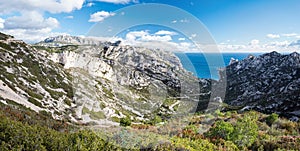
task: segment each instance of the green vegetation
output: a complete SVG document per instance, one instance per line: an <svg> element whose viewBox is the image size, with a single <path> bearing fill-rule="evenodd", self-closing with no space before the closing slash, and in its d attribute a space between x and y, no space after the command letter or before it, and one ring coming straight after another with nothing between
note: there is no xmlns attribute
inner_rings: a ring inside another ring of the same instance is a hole
<svg viewBox="0 0 300 151"><path fill-rule="evenodd" d="M34 98L30 97L29 96L28 101L35 105L39 107L43 107L41 103L37 100Z"/></svg>
<svg viewBox="0 0 300 151"><path fill-rule="evenodd" d="M162 122L163 121L161 117L157 115L155 115L151 120L146 122L146 123L151 125L155 125Z"/></svg>
<svg viewBox="0 0 300 151"><path fill-rule="evenodd" d="M203 114L198 114L193 116L190 124L178 131L172 135L168 135L160 134L161 128L157 125L139 124L141 125L132 124L129 117L121 118L120 125L127 127L119 133L112 135L112 140L106 141L107 137L100 132L83 129L79 130L77 125L67 123L67 121L59 121L51 119L51 115L43 110L38 114L28 109L9 106L0 103L0 142L0 150L6 151L7 150L128 150L128 148L122 148L116 144L131 148L131 150L140 150L140 148L147 148L147 150L188 150L193 151L212 150L230 150L234 151L243 150L296 150L300 148L300 136L299 138L300 123L293 122L286 119L280 118L276 119L277 122L273 122L272 127L268 127L267 120L271 116L278 117L275 115L266 115L252 111L239 114L233 112L217 115L217 121L211 126L207 132L203 134L199 132L200 127L207 116ZM158 117L153 118L154 123L158 123L162 120ZM140 144L138 146L130 146L130 143ZM83 112L90 112L87 108L83 108ZM150 133L143 130L150 130ZM136 131L141 128L142 131ZM136 133L142 133L137 136ZM214 118L214 115L209 116ZM169 131L173 131L171 128Z"/></svg>
<svg viewBox="0 0 300 151"><path fill-rule="evenodd" d="M50 53L61 53L65 51L73 51L78 49L78 45L67 45L59 47L48 47L36 45L32 46L38 50L44 50Z"/></svg>
<svg viewBox="0 0 300 151"><path fill-rule="evenodd" d="M0 47L7 50L12 50L11 46L5 43L1 42L0 43Z"/></svg>
<svg viewBox="0 0 300 151"><path fill-rule="evenodd" d="M266 118L266 123L270 126L275 122L277 121L279 116L277 115L279 114L273 113Z"/></svg>
<svg viewBox="0 0 300 151"><path fill-rule="evenodd" d="M256 123L258 118L255 112L250 112L246 114L244 114L243 118L238 119L238 120L234 128L234 130L231 137L232 142L236 144L240 149L243 149L251 146L257 138L258 132L258 126Z"/></svg>
<svg viewBox="0 0 300 151"><path fill-rule="evenodd" d="M90 118L94 120L101 119L105 119L106 118L103 112L101 111L96 112L94 111L90 111L88 108L84 107L83 106L82 113L83 114L89 114Z"/></svg>
<svg viewBox="0 0 300 151"><path fill-rule="evenodd" d="M222 121L217 121L214 125L206 135L211 138L217 138L221 139L219 138L226 140L230 140L231 136L234 131L234 128L232 124L228 122Z"/></svg>
<svg viewBox="0 0 300 151"><path fill-rule="evenodd" d="M102 87L103 92L107 95L108 98L113 99L114 95L112 92L112 90L105 87L106 86L101 85Z"/></svg>
<svg viewBox="0 0 300 151"><path fill-rule="evenodd" d="M154 125L163 121L158 115L152 118L152 123L142 124L136 124L131 121L129 117L119 119L115 118L114 120L119 122L123 127L120 133L109 136L110 141L107 141L107 136L99 131L86 130L84 125L78 125L69 121L60 121L52 119L51 114L45 111L41 111L37 113L12 102L13 101L5 100L9 105L0 104L0 150L6 151L7 150L128 150L128 148L121 148L118 144L132 149L130 150L140 150L140 148L146 148L149 150L189 150L193 151L212 150L230 150L234 151L243 150L298 150L300 147L300 123L293 122L283 118L279 118L276 114L267 115L257 112L251 111L239 114L235 112L228 112L224 113L216 110L216 114L196 114L191 117L189 125L183 128L179 128L172 126L168 128L169 135L164 133L162 125ZM88 113L98 119L103 117L103 113L89 111L87 108L83 108L83 113ZM201 133L201 126L207 126L210 128L205 133ZM204 123L208 119L217 119L213 124ZM131 146L130 143L140 144L137 146ZM273 123L270 127L268 123Z"/></svg>
<svg viewBox="0 0 300 151"><path fill-rule="evenodd" d="M1 115L0 132L0 138L1 142L0 146L0 150L4 151L13 150L26 150L30 151L37 150L41 151L48 150L54 150L58 151L65 150L92 150L94 151L107 149L112 150L119 149L105 141L100 137L93 132L89 130L81 130L73 133L61 132L49 129L45 127L39 126L31 126L27 124L23 124L20 122L12 121L2 116Z"/></svg>
<svg viewBox="0 0 300 151"><path fill-rule="evenodd" d="M0 32L0 40L5 40L9 38L15 38L13 36L7 35Z"/></svg>
<svg viewBox="0 0 300 151"><path fill-rule="evenodd" d="M126 118L121 118L120 121L120 126L126 126L124 127L129 126L131 125L131 121L129 117L124 117Z"/></svg>
<svg viewBox="0 0 300 151"><path fill-rule="evenodd" d="M64 103L65 103L70 106L71 106L71 104L72 100L68 98L66 98L64 99Z"/></svg>

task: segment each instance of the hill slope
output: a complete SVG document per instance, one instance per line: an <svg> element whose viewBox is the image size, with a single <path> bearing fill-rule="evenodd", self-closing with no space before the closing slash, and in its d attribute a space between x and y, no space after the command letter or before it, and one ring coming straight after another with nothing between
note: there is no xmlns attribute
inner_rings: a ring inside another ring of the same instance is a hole
<svg viewBox="0 0 300 151"><path fill-rule="evenodd" d="M225 68L220 74L226 72L226 77L222 76L222 80L227 80L227 85L225 102L237 106L244 106L244 109L252 109L267 113L277 113L287 117L291 117L293 120L297 120L300 116L300 55L296 52L287 55L283 55L276 52L272 52L270 53L264 54L257 57L251 56L241 61L234 62Z"/></svg>

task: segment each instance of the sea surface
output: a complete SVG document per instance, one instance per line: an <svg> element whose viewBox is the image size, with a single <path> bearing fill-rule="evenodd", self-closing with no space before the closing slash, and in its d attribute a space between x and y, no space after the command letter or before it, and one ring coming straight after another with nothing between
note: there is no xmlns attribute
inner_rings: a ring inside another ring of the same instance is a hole
<svg viewBox="0 0 300 151"><path fill-rule="evenodd" d="M248 53L176 53L176 54L179 58L185 69L191 72L196 76L200 78L207 78L219 80L218 69L228 66L231 59L232 58L236 59L240 61L246 58L251 54ZM258 56L261 54L255 53L250 55Z"/></svg>

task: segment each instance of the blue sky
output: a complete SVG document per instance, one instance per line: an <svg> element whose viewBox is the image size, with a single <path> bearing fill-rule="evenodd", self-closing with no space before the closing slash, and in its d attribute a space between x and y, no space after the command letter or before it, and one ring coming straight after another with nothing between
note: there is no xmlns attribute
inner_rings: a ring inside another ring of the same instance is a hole
<svg viewBox="0 0 300 151"><path fill-rule="evenodd" d="M211 34L215 41L222 49L230 51L253 51L254 49L258 51L270 51L274 49L282 49L282 51L289 51L288 46L292 43L297 45L300 38L300 22L299 18L300 14L300 0L72 0L42 0L17 0L3 1L0 2L0 31L7 33L31 43L39 41L48 36L55 36L60 34L81 35L85 35L97 25L119 15L115 12L123 8L134 5L153 3L165 4L179 8L191 14L201 21ZM188 43L190 35L173 34L171 35L167 34L155 35L159 31L166 31L179 32L165 27L145 26L131 28L127 32L135 32L136 39L143 39L140 34L149 39L157 38L176 43L183 42ZM189 20L182 18L175 18L181 14L174 14L174 21L190 24ZM137 19L144 12L136 12ZM196 27L192 27L191 32L199 30ZM122 38L126 38L126 31L119 36L123 35ZM164 14L164 10L161 10L160 14ZM168 20L162 16L161 20ZM132 20L127 18L126 23ZM180 26L187 26L183 24ZM127 36L133 36L132 34Z"/></svg>

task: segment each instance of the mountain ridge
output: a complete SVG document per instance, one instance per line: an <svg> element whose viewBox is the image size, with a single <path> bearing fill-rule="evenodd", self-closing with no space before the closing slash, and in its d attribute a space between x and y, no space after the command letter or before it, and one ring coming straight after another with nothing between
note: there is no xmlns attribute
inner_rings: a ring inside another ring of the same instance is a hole
<svg viewBox="0 0 300 151"><path fill-rule="evenodd" d="M298 120L300 108L300 68L300 57L299 53L295 52L285 55L278 53L276 51L264 54L257 57L251 56L241 61L237 61L230 64L230 65L223 69L223 72L226 72L226 77L221 77L222 80L227 80L227 85L225 102L231 105L241 105L246 107L243 109L252 109L267 113L277 113L289 117L294 120Z"/></svg>
<svg viewBox="0 0 300 151"><path fill-rule="evenodd" d="M243 110L252 109L267 113L275 112L294 120L298 120L299 116L299 83L299 54L295 52L288 55L283 55L273 52L256 57L252 56L240 61L233 60L229 65L220 71L220 80L202 79L197 78L183 68L179 59L172 52L120 45L121 41L114 42L87 40L83 38L72 36L58 36L33 45L28 45L22 41L14 40L10 35L0 34L1 70L5 72L1 77L1 103L7 103L16 100L3 94L9 92L15 96L21 96L26 99L21 102L28 107L35 105L36 111L43 110L51 113L55 119L67 119L74 122L90 123L104 125L117 125L121 118L128 117L135 122L149 121L157 115L165 120L179 113L192 113L199 111L222 109L223 102L233 106L243 107ZM279 98L272 102L275 96ZM284 98L289 101L283 102ZM225 91L225 96L221 95ZM279 96L279 94L288 94Z"/></svg>

